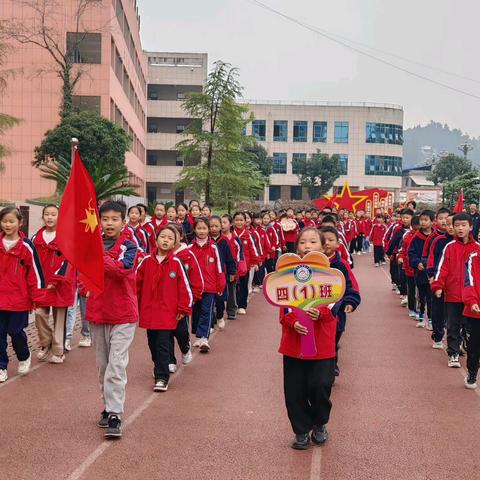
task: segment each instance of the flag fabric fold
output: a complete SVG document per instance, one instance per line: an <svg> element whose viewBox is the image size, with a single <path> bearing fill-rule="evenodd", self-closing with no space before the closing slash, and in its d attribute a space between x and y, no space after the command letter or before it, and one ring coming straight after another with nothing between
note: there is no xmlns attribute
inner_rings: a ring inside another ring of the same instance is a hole
<svg viewBox="0 0 480 480"><path fill-rule="evenodd" d="M454 213L460 213L464 211L464 199L463 188L460 192L457 202L453 210Z"/></svg>
<svg viewBox="0 0 480 480"><path fill-rule="evenodd" d="M77 269L82 282L89 291L97 295L103 291L104 283L104 267L103 256L104 252L97 206L95 187L80 157L78 149L76 147L70 176L64 192L59 211L56 239L61 251L69 262Z"/></svg>

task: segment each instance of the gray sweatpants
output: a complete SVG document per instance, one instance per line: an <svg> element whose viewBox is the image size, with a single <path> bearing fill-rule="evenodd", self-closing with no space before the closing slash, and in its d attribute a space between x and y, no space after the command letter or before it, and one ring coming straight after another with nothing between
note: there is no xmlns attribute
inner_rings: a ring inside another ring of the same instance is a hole
<svg viewBox="0 0 480 480"><path fill-rule="evenodd" d="M90 331L96 352L96 363L102 397L105 405L105 410L109 413L120 414L124 412L125 390L127 382L127 377L126 370L129 360L128 349L134 337L136 327L136 323L120 324L97 324L92 322L90 325Z"/></svg>

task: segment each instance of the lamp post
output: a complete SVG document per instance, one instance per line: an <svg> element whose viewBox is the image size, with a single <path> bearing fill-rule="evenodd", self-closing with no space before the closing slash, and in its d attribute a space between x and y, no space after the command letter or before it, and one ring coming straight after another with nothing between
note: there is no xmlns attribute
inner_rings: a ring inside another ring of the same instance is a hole
<svg viewBox="0 0 480 480"><path fill-rule="evenodd" d="M463 153L465 160L467 159L467 156L470 151L473 150L474 146L467 142L463 142L465 143L459 145L457 148L459 150Z"/></svg>

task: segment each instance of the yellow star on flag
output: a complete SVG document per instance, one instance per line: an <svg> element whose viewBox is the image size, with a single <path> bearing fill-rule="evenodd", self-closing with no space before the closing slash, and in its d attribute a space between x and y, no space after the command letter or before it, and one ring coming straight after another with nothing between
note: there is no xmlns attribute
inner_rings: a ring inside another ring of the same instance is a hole
<svg viewBox="0 0 480 480"><path fill-rule="evenodd" d="M92 208L90 204L91 200L90 199L88 209L85 209L86 217L85 219L81 220L80 219L80 223L84 223L86 225L85 228L85 232L88 232L90 230L91 233L93 233L98 225L98 222L95 210Z"/></svg>

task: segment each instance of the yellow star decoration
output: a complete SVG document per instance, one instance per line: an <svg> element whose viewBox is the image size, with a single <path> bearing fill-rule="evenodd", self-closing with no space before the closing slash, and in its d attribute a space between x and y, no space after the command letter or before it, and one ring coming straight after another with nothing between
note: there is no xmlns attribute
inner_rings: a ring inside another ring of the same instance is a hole
<svg viewBox="0 0 480 480"><path fill-rule="evenodd" d="M88 209L85 209L86 217L85 219L81 220L80 219L80 223L84 223L86 225L85 228L85 232L89 232L89 229L92 234L98 226L98 222L96 214L95 209L92 208L90 204L91 200L89 202Z"/></svg>
<svg viewBox="0 0 480 480"><path fill-rule="evenodd" d="M336 194L334 201L337 209L341 210L342 208L346 208L347 211L356 212L356 207L363 202L368 199L368 195L362 195L360 191L359 194L352 194L349 185L347 181L345 181L340 195ZM326 195L327 199L331 199L335 195Z"/></svg>

